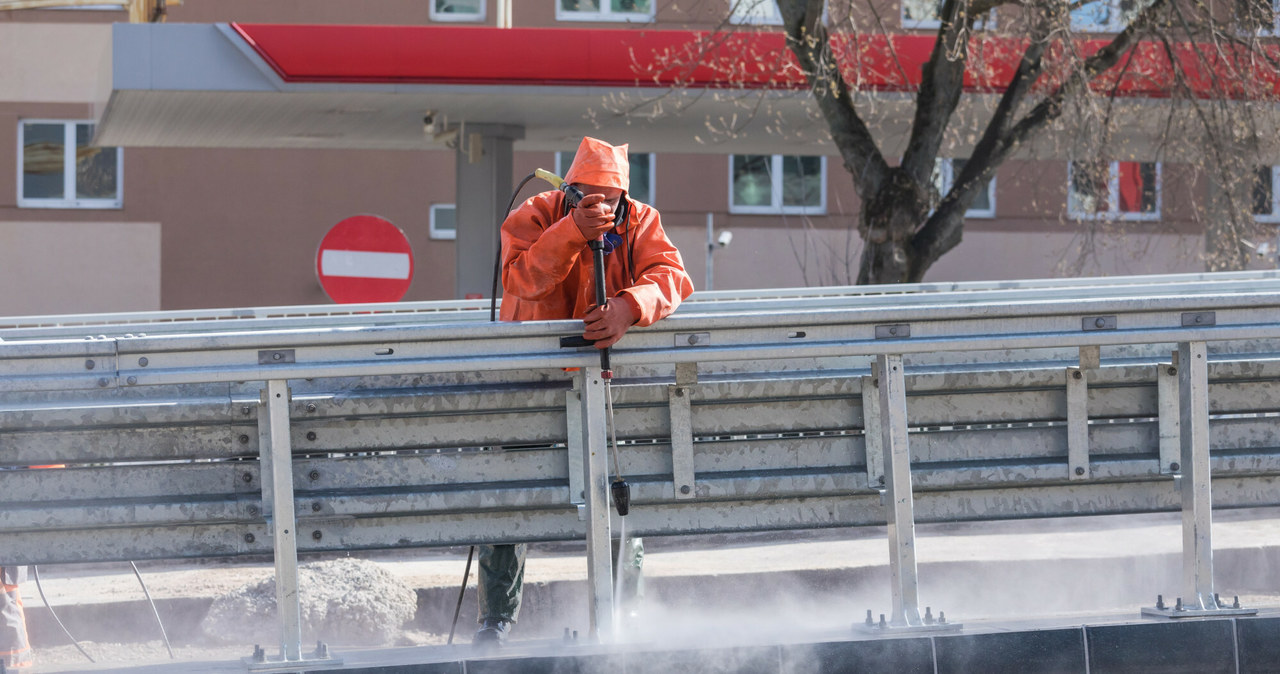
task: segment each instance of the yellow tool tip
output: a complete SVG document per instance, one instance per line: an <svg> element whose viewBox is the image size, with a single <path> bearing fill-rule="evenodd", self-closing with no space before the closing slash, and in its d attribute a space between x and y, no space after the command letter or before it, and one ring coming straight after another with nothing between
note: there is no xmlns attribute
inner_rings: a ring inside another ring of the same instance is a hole
<svg viewBox="0 0 1280 674"><path fill-rule="evenodd" d="M547 181L557 188L559 188L563 182L563 179L553 173L540 168L537 168L534 173L537 177Z"/></svg>

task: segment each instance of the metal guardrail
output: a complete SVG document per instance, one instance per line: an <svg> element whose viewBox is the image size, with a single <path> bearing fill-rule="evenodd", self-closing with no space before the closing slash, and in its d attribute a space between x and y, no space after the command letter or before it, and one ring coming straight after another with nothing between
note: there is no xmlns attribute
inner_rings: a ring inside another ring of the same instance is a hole
<svg viewBox="0 0 1280 674"><path fill-rule="evenodd" d="M931 296L946 292L949 303L1034 300L1079 294L1077 289L1087 287L1094 296L1143 294L1161 296L1191 293L1216 293L1245 291L1280 284L1280 270L1225 273L975 282L904 284L695 292L681 307L678 313L702 313L726 311L793 311L838 307L855 301L859 306L897 306L930 301ZM312 327L361 326L412 323L467 322L488 320L488 299L392 303L303 305L194 310L0 317L0 340L71 337L98 337L146 334L284 329Z"/></svg>
<svg viewBox="0 0 1280 674"><path fill-rule="evenodd" d="M633 330L615 349L613 386L622 470L634 487L628 531L648 535L889 524L895 630L937 629L917 611L913 522L1183 510L1184 516L1184 616L1241 611L1219 605L1213 592L1210 508L1279 505L1280 287L1272 274L1182 279L1175 282L922 292L892 307L876 296L842 296L822 308L764 311L724 297L717 312L679 313L649 328ZM603 386L593 350L559 350L558 338L580 330L575 320L505 324L419 322L388 325L336 325L76 339L17 339L0 343L0 463L13 467L63 462L64 470L0 470L2 563L17 564L273 553L281 592L296 588L296 551L350 550L492 542L587 539L592 633L608 639L612 618ZM296 600L282 595L285 662L299 659Z"/></svg>

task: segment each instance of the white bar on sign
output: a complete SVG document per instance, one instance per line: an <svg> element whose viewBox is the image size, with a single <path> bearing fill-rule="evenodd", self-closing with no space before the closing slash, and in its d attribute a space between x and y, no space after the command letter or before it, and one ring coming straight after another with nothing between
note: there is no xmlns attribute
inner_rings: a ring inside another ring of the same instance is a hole
<svg viewBox="0 0 1280 674"><path fill-rule="evenodd" d="M320 266L322 275L336 277L350 277L396 279L408 279L410 275L410 258L408 254L380 252L326 249L322 251Z"/></svg>

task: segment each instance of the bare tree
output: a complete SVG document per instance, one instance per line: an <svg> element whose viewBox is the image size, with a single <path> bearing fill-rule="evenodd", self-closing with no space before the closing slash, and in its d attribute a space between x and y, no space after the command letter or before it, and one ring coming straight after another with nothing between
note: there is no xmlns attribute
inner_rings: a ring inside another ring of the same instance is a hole
<svg viewBox="0 0 1280 674"><path fill-rule="evenodd" d="M1214 196L1205 204L1206 266L1210 270L1243 268L1259 233L1252 206L1260 145L1268 142L1279 53L1266 39L1275 29L1272 0L1243 0L1219 4L1201 0L1100 0L1121 19L1101 46L1088 46L1073 28L1072 12L1094 3L1083 0L942 0L937 12L940 26L914 92L913 114L899 161L890 161L867 112L868 97L859 98L857 50L841 47L878 29L883 35L882 0L776 0L788 51L807 80L812 99L863 204L856 225L864 243L856 281L860 283L918 282L935 262L961 242L966 213L1002 164L1047 134L1061 134L1059 155L1086 160L1076 165L1080 184L1106 179L1088 175L1118 158L1121 84L1127 78L1157 79L1160 90L1147 97L1160 102L1141 112L1148 125L1162 126L1160 135L1144 150L1196 165L1208 178ZM997 9L1004 38L1012 37L1022 52L988 116L976 125L971 152L945 193L939 193L933 174L949 134L956 134L957 110L965 95L965 70L981 65L983 40ZM728 34L744 29L725 21L696 48L664 64L668 69L709 63ZM775 0L733 0L737 7ZM723 63L725 71L745 67L740 63ZM1248 103L1267 100L1265 111Z"/></svg>

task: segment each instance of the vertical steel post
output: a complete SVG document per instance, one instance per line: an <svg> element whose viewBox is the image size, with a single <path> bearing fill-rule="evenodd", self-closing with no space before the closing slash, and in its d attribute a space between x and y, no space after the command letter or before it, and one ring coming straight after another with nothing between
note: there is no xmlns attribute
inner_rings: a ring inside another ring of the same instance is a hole
<svg viewBox="0 0 1280 674"><path fill-rule="evenodd" d="M584 370L580 374L582 448L585 473L585 496L587 531L588 593L591 638L602 641L611 639L613 631L613 608L610 515L607 452L607 438L604 383L598 370Z"/></svg>
<svg viewBox="0 0 1280 674"><path fill-rule="evenodd" d="M262 391L260 417L266 419L268 444L260 447L260 459L270 470L272 501L271 527L274 538L274 551L276 586L276 598L281 628L280 642L282 661L297 661L301 659L301 627L297 564L296 529L291 451L289 406L292 395L285 380L270 380Z"/></svg>
<svg viewBox="0 0 1280 674"><path fill-rule="evenodd" d="M1181 492L1183 523L1183 555L1184 605L1193 609L1214 610L1220 608L1214 596L1211 524L1212 499L1209 448L1209 420L1207 351L1205 342L1179 343L1179 386L1181 457Z"/></svg>
<svg viewBox="0 0 1280 674"><path fill-rule="evenodd" d="M881 355L877 357L878 399L880 409L879 426L882 447L885 454L884 467L886 480L887 514L887 532L891 558L892 626L920 625L922 621L919 611L917 567L915 553L914 510L908 441L904 375L901 355Z"/></svg>

